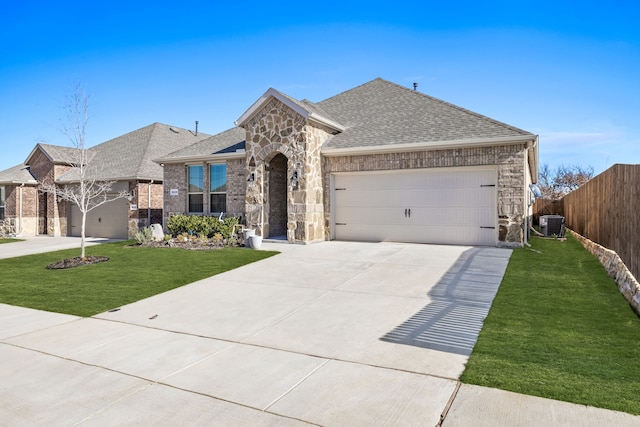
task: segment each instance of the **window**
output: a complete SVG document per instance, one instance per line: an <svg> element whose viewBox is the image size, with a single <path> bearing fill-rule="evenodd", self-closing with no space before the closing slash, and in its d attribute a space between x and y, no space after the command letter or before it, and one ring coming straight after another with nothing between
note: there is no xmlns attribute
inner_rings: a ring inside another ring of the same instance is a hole
<svg viewBox="0 0 640 427"><path fill-rule="evenodd" d="M210 164L210 213L219 213L226 212L226 197L227 181L226 164Z"/></svg>
<svg viewBox="0 0 640 427"><path fill-rule="evenodd" d="M4 186L0 186L0 220L4 220L5 218L5 188Z"/></svg>
<svg viewBox="0 0 640 427"><path fill-rule="evenodd" d="M204 181L203 166L200 165L196 166L188 166L188 211L191 213L202 213L204 210L203 200L204 202Z"/></svg>

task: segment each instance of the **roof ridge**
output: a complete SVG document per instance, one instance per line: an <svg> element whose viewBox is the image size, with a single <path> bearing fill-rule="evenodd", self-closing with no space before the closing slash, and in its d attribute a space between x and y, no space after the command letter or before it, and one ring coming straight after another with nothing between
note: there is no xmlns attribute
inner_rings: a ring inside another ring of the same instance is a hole
<svg viewBox="0 0 640 427"><path fill-rule="evenodd" d="M139 162L136 166L136 175L140 175L142 173L143 165L144 161L147 157L149 150L150 143L153 139L154 134L157 132L158 127L163 124L155 122L150 125L151 129L149 136L146 140L142 155Z"/></svg>
<svg viewBox="0 0 640 427"><path fill-rule="evenodd" d="M379 77L377 77L377 78L361 84L357 86L347 89L334 95L330 97L314 103L317 104L330 100L344 94L345 93L355 90L369 84L379 80L385 82L390 83L392 83Z"/></svg>

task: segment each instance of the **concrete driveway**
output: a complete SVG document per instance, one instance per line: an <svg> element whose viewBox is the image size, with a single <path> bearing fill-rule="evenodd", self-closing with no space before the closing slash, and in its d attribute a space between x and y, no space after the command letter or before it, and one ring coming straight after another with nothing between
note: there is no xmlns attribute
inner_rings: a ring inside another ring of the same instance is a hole
<svg viewBox="0 0 640 427"><path fill-rule="evenodd" d="M327 425L436 425L451 407L444 425L494 425L509 412L499 403L521 395L458 384L459 379L512 252L505 249L378 243L327 242L308 246L265 244L265 248L283 251L277 256L161 294L88 319L0 305L0 363L3 379L0 385L0 418L10 425L35 424L64 425ZM598 410L590 418L600 423L614 415L619 426L636 417ZM528 397L527 404L519 403L517 416L537 402L558 420L548 400ZM489 419L478 417L489 400L497 410Z"/></svg>

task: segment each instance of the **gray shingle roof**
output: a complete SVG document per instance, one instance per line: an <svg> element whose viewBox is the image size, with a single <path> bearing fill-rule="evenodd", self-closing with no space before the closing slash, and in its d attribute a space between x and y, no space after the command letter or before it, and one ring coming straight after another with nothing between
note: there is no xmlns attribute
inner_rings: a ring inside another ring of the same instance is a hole
<svg viewBox="0 0 640 427"><path fill-rule="evenodd" d="M379 78L320 102L317 105L346 127L343 132L335 136L326 143L324 147L339 148L349 148L384 145L492 138L533 135L525 131L421 93Z"/></svg>
<svg viewBox="0 0 640 427"><path fill-rule="evenodd" d="M438 99L382 79L378 78L369 82L317 103L306 100L299 101L274 89L268 89L267 94L280 96L301 109L311 117L322 118L345 128L334 136L324 144L324 148L352 148L384 146L398 144L410 144L518 137L535 135L528 132ZM159 162L166 162L200 158L245 147L238 144L245 139L244 130L240 128L234 128L162 158L155 158ZM266 99L264 96L246 112L241 119L247 120Z"/></svg>
<svg viewBox="0 0 640 427"><path fill-rule="evenodd" d="M197 136L192 131L159 123L155 123L95 146L89 149L94 155L90 164L91 175L103 180L126 180L133 179L162 181L163 177L163 168L152 160L163 156L177 149L190 146L211 136L200 132ZM61 182L65 182L77 180L77 171L72 170L57 179Z"/></svg>
<svg viewBox="0 0 640 427"><path fill-rule="evenodd" d="M10 184L29 184L33 185L37 184L37 182L33 175L30 172L29 168L24 164L20 164L5 170L0 171L0 183L5 185Z"/></svg>
<svg viewBox="0 0 640 427"><path fill-rule="evenodd" d="M217 154L223 154L236 152L236 150L245 150L245 139L246 133L244 129L239 127L235 127L223 132L203 140L195 144L173 152L165 156L159 157L154 159L157 163L179 161L182 159L190 159Z"/></svg>
<svg viewBox="0 0 640 427"><path fill-rule="evenodd" d="M30 160L31 156L38 148L49 158L52 163L57 164L70 164L75 162L79 157L79 150L73 147L69 147L59 146L41 143L38 143L32 152L27 160L27 162Z"/></svg>

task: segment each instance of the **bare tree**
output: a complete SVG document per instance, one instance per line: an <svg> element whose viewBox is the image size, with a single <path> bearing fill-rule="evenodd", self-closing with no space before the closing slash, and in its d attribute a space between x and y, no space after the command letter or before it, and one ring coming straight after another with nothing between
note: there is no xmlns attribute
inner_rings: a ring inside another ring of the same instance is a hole
<svg viewBox="0 0 640 427"><path fill-rule="evenodd" d="M543 164L539 170L538 179L538 185L542 194L542 198L550 200L559 200L569 193L575 190L593 178L594 171L592 166L583 167L578 165L574 165L568 166L562 165L553 170L546 164Z"/></svg>
<svg viewBox="0 0 640 427"><path fill-rule="evenodd" d="M66 173L69 177L64 185L53 182L47 182L43 183L41 190L53 194L60 200L69 202L77 206L81 214L81 257L85 259L85 243L86 239L85 230L87 213L96 208L112 201L130 196L128 192L123 191L116 193L112 192L112 186L116 181L100 180L100 165L92 163L93 153L86 147L86 131L89 118L89 97L81 85L76 85L73 91L68 95L64 106L65 116L61 131L68 139L73 149L69 151L69 157L68 162L71 167L70 171Z"/></svg>

